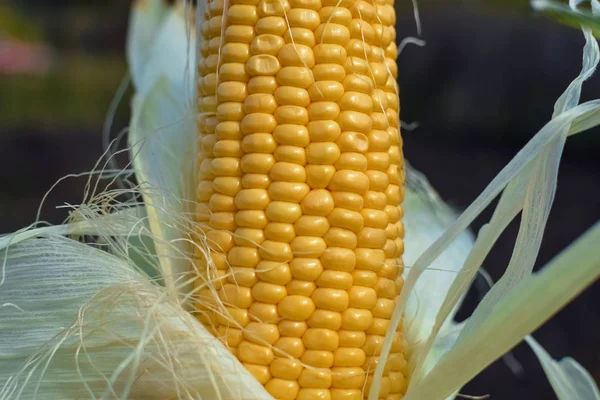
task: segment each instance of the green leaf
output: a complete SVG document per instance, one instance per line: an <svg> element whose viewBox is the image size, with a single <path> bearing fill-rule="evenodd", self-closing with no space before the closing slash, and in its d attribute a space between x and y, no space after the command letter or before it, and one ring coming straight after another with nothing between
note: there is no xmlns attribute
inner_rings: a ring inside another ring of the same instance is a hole
<svg viewBox="0 0 600 400"><path fill-rule="evenodd" d="M549 0L532 0L531 4L534 9L562 24L578 29L584 27L591 29L592 32L595 37L600 37L600 17L593 15L592 10L581 11L583 10L571 8L569 5L559 1Z"/></svg>

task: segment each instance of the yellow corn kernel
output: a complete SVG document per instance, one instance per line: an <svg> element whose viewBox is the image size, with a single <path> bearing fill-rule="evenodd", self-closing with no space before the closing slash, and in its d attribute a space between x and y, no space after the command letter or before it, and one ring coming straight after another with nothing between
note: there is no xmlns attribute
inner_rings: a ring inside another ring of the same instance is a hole
<svg viewBox="0 0 600 400"><path fill-rule="evenodd" d="M227 345L249 371L275 398L294 400L325 399L362 399L366 396L401 285L404 226L401 221L404 178L404 165L399 128L394 6L386 0L258 0L233 2L226 7L219 0L208 0L203 15L198 68L198 93L197 222L201 224L211 261L196 255L199 319ZM405 343L401 330L396 333L379 396L388 400L402 398L407 388ZM204 287L212 278L216 293Z"/></svg>

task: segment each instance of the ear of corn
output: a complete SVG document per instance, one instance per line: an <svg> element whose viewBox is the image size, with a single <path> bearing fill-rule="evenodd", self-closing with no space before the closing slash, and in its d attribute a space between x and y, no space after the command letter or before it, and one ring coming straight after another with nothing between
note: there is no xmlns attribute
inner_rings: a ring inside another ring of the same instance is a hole
<svg viewBox="0 0 600 400"><path fill-rule="evenodd" d="M229 0L214 0L202 7L198 97L197 221L202 227L201 236L211 251L197 256L198 318L225 342L243 364L276 399L361 399L366 395L402 281L403 226L401 221L404 175L402 145L399 133L399 102L396 81L395 13L392 0ZM405 343L399 329L379 396L389 400L401 398L406 388Z"/></svg>

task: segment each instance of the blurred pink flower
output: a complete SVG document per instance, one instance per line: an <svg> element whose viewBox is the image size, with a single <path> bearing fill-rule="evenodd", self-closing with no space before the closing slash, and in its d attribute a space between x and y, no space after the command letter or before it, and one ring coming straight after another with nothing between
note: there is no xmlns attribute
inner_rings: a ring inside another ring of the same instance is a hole
<svg viewBox="0 0 600 400"><path fill-rule="evenodd" d="M0 74L42 74L48 71L53 63L53 56L51 51L47 46L39 44L35 44L17 40L0 38Z"/></svg>

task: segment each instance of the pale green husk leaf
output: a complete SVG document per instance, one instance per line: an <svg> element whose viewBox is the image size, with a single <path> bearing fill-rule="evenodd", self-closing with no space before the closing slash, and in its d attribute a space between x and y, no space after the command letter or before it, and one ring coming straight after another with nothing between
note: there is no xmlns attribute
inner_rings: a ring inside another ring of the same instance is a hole
<svg viewBox="0 0 600 400"><path fill-rule="evenodd" d="M0 294L0 399L73 399L88 398L109 399L118 398L159 399L170 398L193 399L261 399L269 398L263 388L223 346L195 318L169 297L161 287L153 285L121 259L87 245L61 237L49 237L24 241L2 251L3 264Z"/></svg>
<svg viewBox="0 0 600 400"><path fill-rule="evenodd" d="M87 237L96 238L96 245L109 252L129 261L139 271L159 283L161 279L158 269L159 262L154 249L153 235L149 229L145 207L134 203L116 204L116 208L111 206L112 212L107 212L101 203L96 204L93 199L92 202L75 207L67 223L58 225L38 227L30 226L13 233L0 236L0 250L27 240L35 238L53 236L67 236L75 239Z"/></svg>
<svg viewBox="0 0 600 400"><path fill-rule="evenodd" d="M530 275L536 258L547 218L554 196L559 161L566 138L581 126L589 126L599 123L600 102L594 101L577 106L581 85L592 73L598 63L598 46L589 31L584 31L586 39L582 71L557 102L553 118L498 175L483 192L442 236L426 250L414 264L408 274L383 347L382 358L387 358L391 347L392 333L400 321L409 297L421 275L442 252L500 192L504 192L490 222L482 228L473 248L449 290L439 312L426 344L416 350L416 367L412 373L406 400L415 400L423 398L444 399L468 381L453 381L458 377L469 379L503 353L478 353L478 357L494 355L479 366L464 355L486 337L478 337L483 326L498 317L500 303L518 297L519 283ZM429 372L425 361L444 324L469 286L472 279L495 242L506 226L521 211L523 211L518 237L507 272L501 280L490 292L463 329L454 348ZM447 370L453 368L443 362L458 355L470 361L461 370L462 374L458 375ZM380 362L377 368L370 394L370 399L376 399L384 363ZM504 353L511 348L488 340L490 349L503 348ZM547 318L562 304L546 303L556 308L546 309L544 314ZM516 339L509 334L512 327L506 325L506 338ZM429 376L442 379L444 383L434 380ZM575 120L577 128L572 130L571 125ZM517 342L530 332L525 331Z"/></svg>
<svg viewBox="0 0 600 400"><path fill-rule="evenodd" d="M541 345L532 336L527 336L525 340L532 349L538 358L559 400L570 400L574 399L595 400L600 399L600 392L591 375L576 361L568 356L556 362Z"/></svg>
<svg viewBox="0 0 600 400"><path fill-rule="evenodd" d="M566 137L563 135L551 142L543 152L538 163L532 165L509 184L503 195L503 199L518 199L520 203L505 220L510 221L515 217L514 211L522 210L521 223L513 253L505 273L485 297L462 331L459 340L465 340L475 327L482 323L493 310L496 303L505 296L509 294L519 281L532 273L555 194L559 164ZM556 102L553 116L557 116L564 112L578 105L582 84L590 77L598 63L599 54L597 43L587 31L584 53L582 72L569 86ZM500 201L496 214L508 215L499 211L504 204ZM487 228L495 227L499 225L492 222ZM504 229L497 229L496 233L501 233Z"/></svg>
<svg viewBox="0 0 600 400"><path fill-rule="evenodd" d="M547 265L541 272L529 276L517 284L511 295L504 298L498 302L492 315L475 329L468 339L456 344L453 349L442 357L438 363L406 397L408 399L441 399L459 388L495 359L517 344L529 333L540 325L557 310L578 295L581 290L589 285L600 277L600 252L597 245L600 239L600 222ZM595 400L594 396L580 400Z"/></svg>
<svg viewBox="0 0 600 400"><path fill-rule="evenodd" d="M143 222L145 218L145 211L143 207L139 206L128 207L116 212L99 216L92 213L83 217L78 221L73 221L64 224L33 228L35 227L28 227L11 234L0 236L0 250L10 246L32 238L52 235L63 236L95 236L100 235L106 237L124 237L136 235L139 230L143 228ZM84 210L83 206L80 211Z"/></svg>
<svg viewBox="0 0 600 400"><path fill-rule="evenodd" d="M414 293L408 300L405 316L404 331L410 347L417 349L424 344L434 324L438 312L450 287L457 276L458 271L463 264L473 245L474 238L469 231L465 230L457 238L432 264L423 274L415 286ZM403 204L404 214L403 221L405 229L405 250L403 257L406 275L420 255L433 243L456 218L457 214L450 209L440 198L424 177L407 165L407 188ZM448 316L446 328L448 332L457 330L452 321L456 309ZM444 348L452 342L444 338L443 342Z"/></svg>

